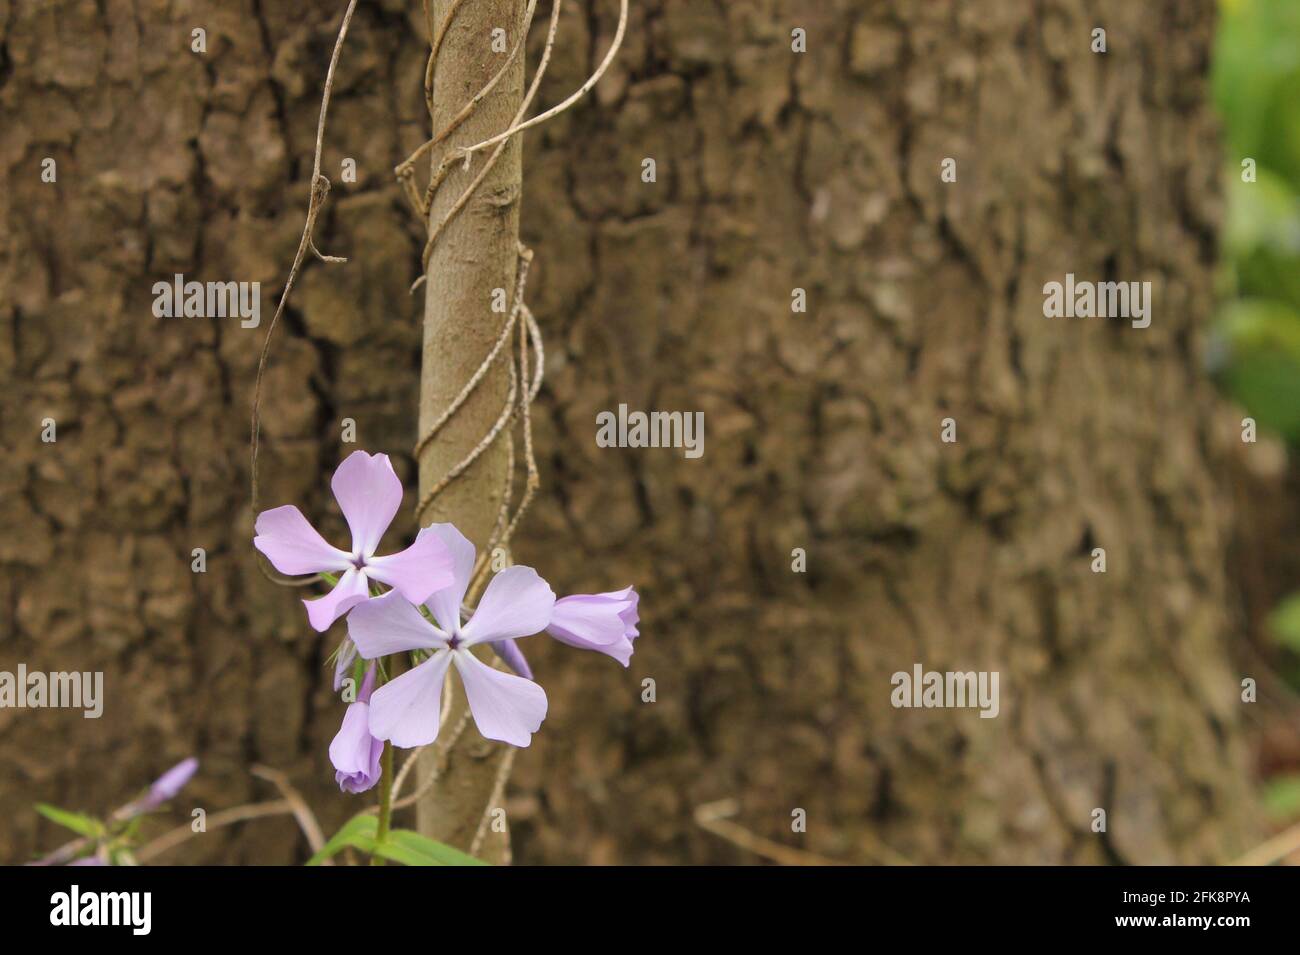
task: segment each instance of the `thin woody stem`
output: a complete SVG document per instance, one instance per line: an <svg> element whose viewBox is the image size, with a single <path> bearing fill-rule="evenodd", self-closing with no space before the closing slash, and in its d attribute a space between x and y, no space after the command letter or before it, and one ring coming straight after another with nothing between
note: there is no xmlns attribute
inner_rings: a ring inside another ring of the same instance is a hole
<svg viewBox="0 0 1300 955"><path fill-rule="evenodd" d="M293 804L285 799L234 807L208 816L203 830L194 830L191 823L182 824L149 843L135 853L137 861L143 863L187 841L197 834L237 823L270 816L291 815L294 811Z"/></svg>
<svg viewBox="0 0 1300 955"><path fill-rule="evenodd" d="M377 843L383 843L389 834L391 821L393 780L393 747L391 741L385 741L381 758L381 773L379 815L376 836ZM383 865L384 861L380 856L376 855L371 858L371 865Z"/></svg>
<svg viewBox="0 0 1300 955"><path fill-rule="evenodd" d="M250 448L250 495L252 512L257 515L259 495L260 406L263 380L273 335L308 252L326 262L345 262L344 258L324 255L316 248L313 235L315 223L330 188L330 182L321 172L323 141L327 114L333 88L335 71L357 2L350 0L344 15L327 71L318 121L307 214L297 251L275 312L269 324L258 361L252 402ZM264 559L258 558L258 568L270 581L287 586L303 586L316 582L319 578L314 575L304 580L290 580L271 573L265 566Z"/></svg>

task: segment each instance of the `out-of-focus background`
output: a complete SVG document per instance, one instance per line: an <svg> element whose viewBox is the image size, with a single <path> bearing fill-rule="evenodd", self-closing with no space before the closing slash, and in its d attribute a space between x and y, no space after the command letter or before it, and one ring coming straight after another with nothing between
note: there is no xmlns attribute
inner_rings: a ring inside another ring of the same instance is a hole
<svg viewBox="0 0 1300 955"><path fill-rule="evenodd" d="M535 638L524 643L552 707L540 735L517 760L508 805L516 859L531 863L742 863L764 856L698 825L697 809L723 799L743 831L832 860L925 863L1176 863L1233 860L1300 816L1300 477L1293 462L1300 435L1300 14L1289 0L1047 0L1032 5L993 0L636 0L621 57L585 103L525 138L523 231L536 256L529 297L547 338L547 378L535 414L544 493L517 535L516 555L565 594L639 585L643 632L630 669ZM343 629L323 639L307 628L297 594L269 585L255 567L247 486L248 414L256 356L303 224L322 79L344 5L334 0L0 0L0 669L104 670L108 697L102 720L60 710L0 710L0 861L25 862L65 838L32 804L105 813L181 757L199 756L201 772L150 832L276 794L250 767L283 770L331 830L362 804L337 792L325 752L342 716L325 663ZM335 187L315 239L349 264L305 269L267 375L263 500L297 504L331 537L344 533L327 477L354 447L389 453L410 485L417 395L421 234L391 171L424 137L425 18L416 0L362 0L340 63L323 164ZM1152 325L1044 319L1041 287L1066 275L1155 285ZM164 863L294 863L308 854L296 825L283 816L214 830L159 857ZM151 286L178 272L198 281L261 281L264 324L153 318ZM618 10L613 0L569 0L541 101L556 104L588 76L611 40ZM595 447L595 416L618 407L706 412L705 454ZM920 663L930 670L999 670L1001 713L892 708L890 676ZM549 8L543 2L528 47L536 64ZM393 545L415 530L409 508L391 530ZM1243 416L1259 420L1259 440L1241 442ZM343 418L357 422L357 445L339 442ZM192 548L206 548L207 573L191 573ZM58 442L40 442L43 418L58 421ZM57 160L58 183L41 182L42 159ZM193 28L206 29L207 53L189 51ZM956 444L938 440L944 418L957 424ZM357 183L337 175L344 158L356 159ZM641 181L643 159L656 159L657 183Z"/></svg>
<svg viewBox="0 0 1300 955"><path fill-rule="evenodd" d="M1265 724L1261 763L1267 809L1277 824L1300 819L1300 723L1295 706L1300 685L1300 474L1295 462L1300 440L1300 5L1282 0L1223 0L1214 56L1214 91L1227 151L1225 175L1227 212L1221 236L1222 254L1218 291L1221 302L1210 342L1209 363L1223 391L1257 421L1268 436L1265 454L1255 456L1239 480L1237 496L1242 518L1234 562L1242 584L1249 621L1249 639L1281 681L1273 689L1290 703L1285 717Z"/></svg>

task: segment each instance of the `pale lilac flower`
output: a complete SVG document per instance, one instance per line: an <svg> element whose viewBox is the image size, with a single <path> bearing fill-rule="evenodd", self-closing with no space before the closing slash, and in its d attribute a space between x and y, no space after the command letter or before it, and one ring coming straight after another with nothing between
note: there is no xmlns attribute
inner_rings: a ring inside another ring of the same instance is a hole
<svg viewBox="0 0 1300 955"><path fill-rule="evenodd" d="M189 757L171 768L151 784L149 791L135 807L138 812L150 811L173 799L195 774L199 765L197 758Z"/></svg>
<svg viewBox="0 0 1300 955"><path fill-rule="evenodd" d="M454 665L463 682L470 710L483 737L526 747L546 716L547 702L544 690L528 679L496 670L476 658L469 648L480 643L497 643L540 632L550 619L555 597L549 585L530 567L512 566L494 575L470 620L462 624L460 611L475 562L475 546L450 524L435 524L421 531L420 538L433 537L443 542L452 555L454 583L423 601L438 624L431 623L399 593L391 592L354 608L348 619L349 634L364 659L416 650L432 651L428 658L374 692L370 707L370 733L404 749L433 743L439 731L442 686L449 667Z"/></svg>
<svg viewBox="0 0 1300 955"><path fill-rule="evenodd" d="M369 584L372 580L392 587L414 603L451 584L450 557L438 537L425 535L400 553L375 557L375 550L401 504L402 486L386 454L371 455L358 450L344 460L333 475L331 486L352 534L351 552L329 545L294 505L281 506L261 513L256 520L254 544L282 574L294 575L330 572L341 575L331 593L319 599L304 601L312 628L324 632L333 622L370 596Z"/></svg>
<svg viewBox="0 0 1300 955"><path fill-rule="evenodd" d="M371 735L369 728L370 703L377 668L372 664L364 678L356 700L347 707L341 727L329 746L330 759L336 769L336 781L343 792L360 793L372 788L379 780L381 773L380 762L384 743Z"/></svg>
<svg viewBox="0 0 1300 955"><path fill-rule="evenodd" d="M571 646L606 653L627 667L634 651L633 642L640 635L637 626L639 596L631 586L620 591L589 595L577 595L567 596L556 601L547 631L554 639Z"/></svg>

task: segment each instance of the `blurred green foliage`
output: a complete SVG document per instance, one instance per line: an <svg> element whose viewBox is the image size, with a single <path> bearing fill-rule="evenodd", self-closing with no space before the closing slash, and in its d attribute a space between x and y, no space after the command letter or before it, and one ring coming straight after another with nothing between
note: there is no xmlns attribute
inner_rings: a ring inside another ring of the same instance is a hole
<svg viewBox="0 0 1300 955"><path fill-rule="evenodd" d="M1270 618L1270 628L1280 643L1300 654L1300 593L1292 595L1281 603L1274 611Z"/></svg>
<svg viewBox="0 0 1300 955"><path fill-rule="evenodd" d="M1263 794L1265 808L1271 818L1280 823L1285 823L1300 815L1300 774L1289 774L1273 778L1266 783Z"/></svg>
<svg viewBox="0 0 1300 955"><path fill-rule="evenodd" d="M1293 444L1300 444L1300 4L1295 0L1222 0L1214 64L1214 97L1222 118L1227 152L1227 221L1223 237L1222 303L1217 326L1220 347L1214 365L1220 383L1264 427L1277 432ZM1255 182L1245 181L1244 160L1255 160Z"/></svg>
<svg viewBox="0 0 1300 955"><path fill-rule="evenodd" d="M1224 232L1222 298L1217 327L1219 346L1212 362L1220 385L1264 427L1282 435L1293 445L1300 445L1300 0L1221 0L1221 18L1216 44L1212 90L1224 124L1228 160L1227 183L1228 214ZM1243 160L1254 160L1254 181L1245 181Z"/></svg>
<svg viewBox="0 0 1300 955"><path fill-rule="evenodd" d="M1227 215L1223 236L1223 268L1219 277L1220 305L1211 365L1222 388L1264 427L1278 433L1294 447L1300 446L1300 0L1220 0L1221 16L1214 57L1213 90L1225 131ZM1286 652L1276 664L1287 683L1300 688L1300 592L1282 601L1267 621L1270 634ZM1265 781L1265 804L1279 823L1300 816L1300 775L1292 771ZM1246 160L1253 160L1253 177L1247 173Z"/></svg>

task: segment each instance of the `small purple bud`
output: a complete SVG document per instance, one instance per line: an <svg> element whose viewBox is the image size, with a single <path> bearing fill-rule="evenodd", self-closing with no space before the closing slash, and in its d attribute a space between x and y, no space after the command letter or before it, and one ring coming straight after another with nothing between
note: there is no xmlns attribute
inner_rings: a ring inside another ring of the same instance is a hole
<svg viewBox="0 0 1300 955"><path fill-rule="evenodd" d="M377 666L372 663L365 675L356 697L356 702L368 704L373 691L376 678Z"/></svg>
<svg viewBox="0 0 1300 955"><path fill-rule="evenodd" d="M499 658L503 660L516 675L532 681L533 677L531 669L518 645L515 638L491 642L490 646Z"/></svg>
<svg viewBox="0 0 1300 955"><path fill-rule="evenodd" d="M358 692L357 701L347 707L340 729L330 744L329 754L336 771L336 781L342 791L352 793L366 792L377 783L381 774L381 759L384 743L372 736L369 730L369 700L375 683L377 667L372 663Z"/></svg>
<svg viewBox="0 0 1300 955"><path fill-rule="evenodd" d="M142 812L150 811L173 799L195 774L199 764L195 757L189 757L168 770L151 785L148 793L136 808Z"/></svg>

